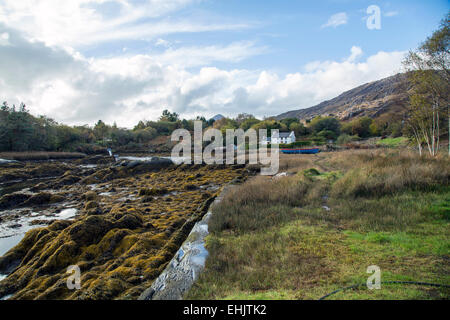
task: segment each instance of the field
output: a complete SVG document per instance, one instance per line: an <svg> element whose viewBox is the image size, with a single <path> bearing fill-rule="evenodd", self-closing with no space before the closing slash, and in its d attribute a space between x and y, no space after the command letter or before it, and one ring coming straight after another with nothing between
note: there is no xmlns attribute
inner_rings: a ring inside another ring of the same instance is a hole
<svg viewBox="0 0 450 320"><path fill-rule="evenodd" d="M414 281L450 285L450 233L450 162L446 156L434 158L420 157L416 154L402 149L380 149L375 150L353 150L312 155L282 155L280 172L287 172L285 177L256 177L229 192L221 203L214 207L210 225L211 233L207 240L207 247L210 253L205 270L186 298L191 299L317 299L335 290L356 284L365 284L370 274L365 272L371 264L381 268L381 281ZM340 291L327 299L449 299L450 289L410 284L382 284L381 290L369 290L364 285L357 289Z"/></svg>

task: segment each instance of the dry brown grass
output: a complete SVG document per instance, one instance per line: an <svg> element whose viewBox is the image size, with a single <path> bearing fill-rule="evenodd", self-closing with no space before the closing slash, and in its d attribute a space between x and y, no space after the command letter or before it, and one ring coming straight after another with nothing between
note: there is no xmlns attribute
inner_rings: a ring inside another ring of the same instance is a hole
<svg viewBox="0 0 450 320"><path fill-rule="evenodd" d="M68 152L2 152L0 155L0 159L14 160L21 161L44 160L48 160L55 159L53 160L64 159L78 159L86 157L86 154L82 153Z"/></svg>
<svg viewBox="0 0 450 320"><path fill-rule="evenodd" d="M298 177L289 177L281 179L273 180L267 177L258 176L243 185L230 190L221 202L212 209L217 213L212 217L210 225L212 232L218 232L225 230L232 230L236 232L242 232L255 230L275 225L289 220L295 217L293 208L301 206L308 191L310 184L306 182L299 181Z"/></svg>
<svg viewBox="0 0 450 320"><path fill-rule="evenodd" d="M279 172L287 172L291 173L299 171L317 167L314 160L316 160L318 156L308 155L296 155L280 154L280 163Z"/></svg>
<svg viewBox="0 0 450 320"><path fill-rule="evenodd" d="M396 151L390 152L374 151L376 152L361 152L343 153L334 157L332 161L336 163L341 167L348 171L342 178L333 185L332 194L335 197L358 197L365 196L376 197L403 192L406 190L413 190L432 191L438 186L448 186L450 182L450 162L447 157L439 157L435 158L423 157L418 157L417 154L405 151L401 152Z"/></svg>

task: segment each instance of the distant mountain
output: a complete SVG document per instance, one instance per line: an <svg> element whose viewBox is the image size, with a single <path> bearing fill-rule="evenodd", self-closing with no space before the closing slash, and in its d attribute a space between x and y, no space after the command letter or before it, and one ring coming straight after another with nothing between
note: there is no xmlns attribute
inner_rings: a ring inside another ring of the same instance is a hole
<svg viewBox="0 0 450 320"><path fill-rule="evenodd" d="M216 115L210 119L214 119L212 120L216 121L220 120L226 117L222 116L224 115L219 114L217 115Z"/></svg>
<svg viewBox="0 0 450 320"><path fill-rule="evenodd" d="M333 116L342 120L348 120L357 117L368 116L372 118L396 116L400 116L405 112L404 108L408 101L408 93L411 87L408 82L406 73L401 73L390 77L362 85L346 92L331 100L325 101L315 106L309 108L291 111L282 114L276 117L277 121L287 118L297 118L303 120L307 120L319 116Z"/></svg>

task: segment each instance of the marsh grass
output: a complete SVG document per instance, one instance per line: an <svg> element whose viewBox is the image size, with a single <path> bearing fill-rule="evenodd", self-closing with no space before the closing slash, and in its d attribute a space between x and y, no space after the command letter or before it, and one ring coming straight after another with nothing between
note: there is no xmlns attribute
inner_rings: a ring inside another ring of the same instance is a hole
<svg viewBox="0 0 450 320"><path fill-rule="evenodd" d="M260 176L255 178L241 186L239 186L229 192L219 204L213 207L213 211L220 213L213 216L210 223L210 228L212 232L219 232L225 230L231 230L234 232L244 232L269 227L295 218L296 214L294 208L303 204L305 196L311 184L300 181L295 177L289 177L284 179L270 180L269 178Z"/></svg>
<svg viewBox="0 0 450 320"><path fill-rule="evenodd" d="M450 204L450 161L444 157L432 159L418 156L405 150L356 150L322 154L308 158L282 158L280 168L295 175L277 179L258 177L231 191L220 204L214 207L210 225L212 233L208 238L207 246L210 253L204 272L187 297L198 299L316 299L334 290L367 280L366 268L374 263L382 268L383 280L407 280L450 284L450 267L447 261L450 255L449 228ZM413 286L385 286L381 291L355 290L340 293L332 299L441 299L450 297L450 290Z"/></svg>
<svg viewBox="0 0 450 320"><path fill-rule="evenodd" d="M14 160L21 161L47 160L54 159L54 160L63 159L78 159L86 157L86 154L82 153L74 152L2 152L0 155L0 159Z"/></svg>

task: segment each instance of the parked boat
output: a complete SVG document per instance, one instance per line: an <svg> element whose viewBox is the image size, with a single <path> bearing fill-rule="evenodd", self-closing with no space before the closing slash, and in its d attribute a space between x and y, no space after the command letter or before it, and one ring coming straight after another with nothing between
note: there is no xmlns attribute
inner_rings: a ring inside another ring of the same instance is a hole
<svg viewBox="0 0 450 320"><path fill-rule="evenodd" d="M286 154L316 154L320 152L320 149L318 148L314 148L310 149L281 149L282 152Z"/></svg>

